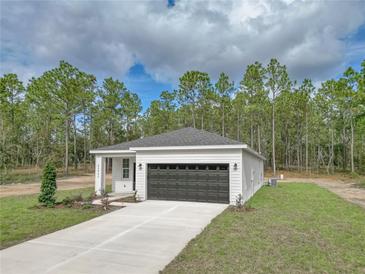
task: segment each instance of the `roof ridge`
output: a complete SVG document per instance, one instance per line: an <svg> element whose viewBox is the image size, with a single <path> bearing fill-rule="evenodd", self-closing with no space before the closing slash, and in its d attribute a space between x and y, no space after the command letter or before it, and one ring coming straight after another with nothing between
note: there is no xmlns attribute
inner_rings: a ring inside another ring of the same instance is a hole
<svg viewBox="0 0 365 274"><path fill-rule="evenodd" d="M228 140L234 141L240 143L242 143L238 141L228 137L224 136L221 135L215 132L213 132L202 129L192 128L196 130L197 130L211 134L218 136L216 137L224 138Z"/></svg>

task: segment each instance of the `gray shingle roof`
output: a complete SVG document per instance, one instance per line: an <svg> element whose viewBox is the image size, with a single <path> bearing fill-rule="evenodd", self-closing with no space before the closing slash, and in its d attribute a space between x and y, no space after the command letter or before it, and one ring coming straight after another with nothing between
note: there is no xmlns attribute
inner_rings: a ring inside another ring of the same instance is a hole
<svg viewBox="0 0 365 274"><path fill-rule="evenodd" d="M243 144L239 142L213 133L189 127L157 135L147 137L135 140L114 145L97 148L96 150L129 150L130 147L148 147L171 146L196 146L219 145L232 145Z"/></svg>

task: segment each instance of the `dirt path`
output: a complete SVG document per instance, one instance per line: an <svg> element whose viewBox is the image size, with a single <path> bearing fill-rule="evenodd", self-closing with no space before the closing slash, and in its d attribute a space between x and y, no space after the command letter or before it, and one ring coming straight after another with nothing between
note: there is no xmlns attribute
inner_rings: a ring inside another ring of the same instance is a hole
<svg viewBox="0 0 365 274"><path fill-rule="evenodd" d="M62 179L57 179L57 186L58 190L69 190L88 187L94 187L94 174L86 174L81 176L73 176L68 178ZM21 195L32 194L39 193L40 187L40 183L30 183L26 184L20 184L0 185L0 198L3 197ZM107 183L111 181L111 174L107 174L106 179L107 179Z"/></svg>
<svg viewBox="0 0 365 274"><path fill-rule="evenodd" d="M365 208L365 189L360 188L356 187L354 183L344 181L339 179L325 178L301 178L289 177L283 181L294 182L303 182L314 183L329 190L333 192L339 196L351 202L359 205Z"/></svg>
<svg viewBox="0 0 365 274"><path fill-rule="evenodd" d="M339 179L329 178L302 178L289 176L283 181L292 182L303 182L314 183L331 191L343 198L351 202L359 205L365 208L365 189L355 187L353 183ZM68 190L94 186L94 174L87 174L80 176L75 176L58 180L57 185L59 190ZM22 184L0 185L0 197L12 196L39 193L40 183L31 183L27 184ZM111 183L111 174L106 175L107 183Z"/></svg>

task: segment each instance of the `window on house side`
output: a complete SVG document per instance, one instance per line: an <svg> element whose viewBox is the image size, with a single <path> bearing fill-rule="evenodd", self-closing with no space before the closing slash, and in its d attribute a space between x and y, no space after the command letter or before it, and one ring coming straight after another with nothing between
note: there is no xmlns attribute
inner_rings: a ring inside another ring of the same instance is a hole
<svg viewBox="0 0 365 274"><path fill-rule="evenodd" d="M123 175L122 173L123 179L125 179L129 178L129 159L123 159L123 164L122 169Z"/></svg>

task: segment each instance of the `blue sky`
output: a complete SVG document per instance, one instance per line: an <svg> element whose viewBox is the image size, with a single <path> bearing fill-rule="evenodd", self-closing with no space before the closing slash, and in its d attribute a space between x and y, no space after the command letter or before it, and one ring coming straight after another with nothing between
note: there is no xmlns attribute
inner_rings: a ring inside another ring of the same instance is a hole
<svg viewBox="0 0 365 274"><path fill-rule="evenodd" d="M142 64L136 64L129 70L126 76L122 78L122 79L128 88L130 90L137 93L141 99L144 111L146 110L150 104L152 100L158 99L160 93L165 90L169 90L169 91L173 90L174 86L172 83L165 83L159 82L154 79L150 75L146 73Z"/></svg>
<svg viewBox="0 0 365 274"><path fill-rule="evenodd" d="M350 35L349 36L345 41L352 49L353 50L349 51L346 58L348 58L347 60L348 66L352 66L355 70L360 70L362 60L365 60L365 55L363 55L365 52L365 24L362 24L354 33ZM362 56L364 58L361 58L361 54Z"/></svg>
<svg viewBox="0 0 365 274"><path fill-rule="evenodd" d="M186 70L199 70L208 72L214 82L221 71L225 72L238 84L247 65L256 61L266 64L274 57L287 66L291 78L300 81L305 78L311 78L317 86L326 79L339 77L348 66L358 69L365 55L365 1L300 1L286 0L236 1L232 0L216 1L163 0L159 1L47 1L6 1L0 1L0 63L0 74L16 73L25 84L32 77L38 77L45 71L58 65L59 60L65 60L84 71L96 75L99 83L106 77L112 77L124 81L129 89L137 93L141 98L145 110L151 101L158 98L161 91L177 88L178 79Z"/></svg>

